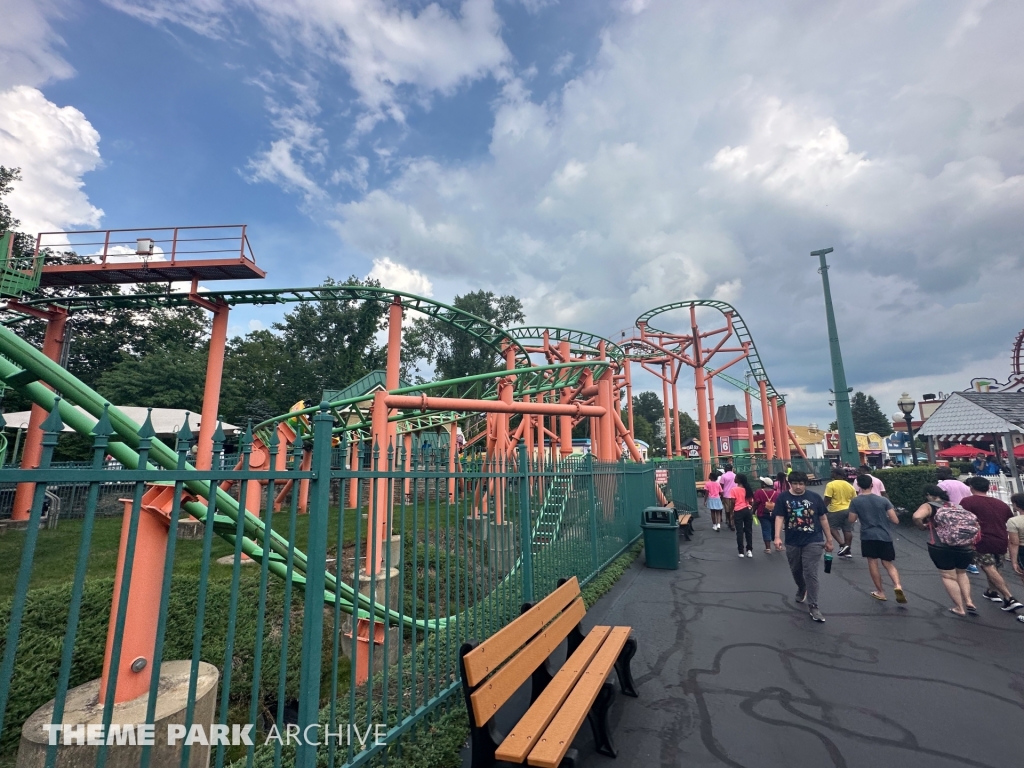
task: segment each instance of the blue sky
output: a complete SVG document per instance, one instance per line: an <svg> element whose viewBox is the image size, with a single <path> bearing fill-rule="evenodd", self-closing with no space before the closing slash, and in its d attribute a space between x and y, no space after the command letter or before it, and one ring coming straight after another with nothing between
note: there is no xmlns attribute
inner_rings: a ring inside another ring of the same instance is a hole
<svg viewBox="0 0 1024 768"><path fill-rule="evenodd" d="M849 380L889 408L899 394L965 388L973 376L1007 377L1011 342L1024 321L1020 308L1024 189L1024 54L1015 37L1024 24L1024 5L1010 0L909 0L851 3L767 0L762 3L635 0L470 0L436 3L388 0L5 0L9 30L0 43L0 163L22 167L25 178L10 202L27 229L245 223L269 286L301 286L356 273L445 300L478 287L523 297L530 323L576 327L611 336L653 305L696 297L726 298L742 312L777 388L791 394L792 421L827 421L830 376L819 279L808 251L833 245L833 285ZM276 320L267 310L237 309L231 327L239 332Z"/></svg>

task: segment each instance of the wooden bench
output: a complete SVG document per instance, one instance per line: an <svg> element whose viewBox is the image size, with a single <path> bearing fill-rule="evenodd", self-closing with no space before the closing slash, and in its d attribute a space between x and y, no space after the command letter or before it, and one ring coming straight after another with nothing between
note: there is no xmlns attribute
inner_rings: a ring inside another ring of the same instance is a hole
<svg viewBox="0 0 1024 768"><path fill-rule="evenodd" d="M687 540L691 540L691 536L694 532L692 521L693 516L689 513L680 513L678 516L678 522L682 532Z"/></svg>
<svg viewBox="0 0 1024 768"><path fill-rule="evenodd" d="M556 591L535 605L524 603L520 616L482 643L467 642L459 649L460 673L471 729L471 766L477 768L493 766L497 760L546 768L576 765L577 754L570 747L585 718L590 722L598 752L614 758L617 754L610 738L607 716L615 692L608 678L614 667L623 693L637 698L629 664L638 647L629 627L594 626L586 635L580 629L586 611L576 577L560 580ZM506 737L498 733L494 716L529 678L531 682L531 706ZM564 639L568 641L567 661L555 672L549 658Z"/></svg>

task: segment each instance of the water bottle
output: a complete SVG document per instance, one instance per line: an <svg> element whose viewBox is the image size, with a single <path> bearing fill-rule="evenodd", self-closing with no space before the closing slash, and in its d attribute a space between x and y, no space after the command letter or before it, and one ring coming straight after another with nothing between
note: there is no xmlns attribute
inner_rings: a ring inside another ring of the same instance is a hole
<svg viewBox="0 0 1024 768"><path fill-rule="evenodd" d="M824 567L825 573L830 573L832 568L833 557L831 553L826 553L824 556Z"/></svg>

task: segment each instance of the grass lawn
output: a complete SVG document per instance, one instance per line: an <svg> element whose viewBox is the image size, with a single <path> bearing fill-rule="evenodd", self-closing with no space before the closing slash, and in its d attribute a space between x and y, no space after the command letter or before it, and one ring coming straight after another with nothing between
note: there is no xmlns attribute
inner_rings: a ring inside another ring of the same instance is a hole
<svg viewBox="0 0 1024 768"><path fill-rule="evenodd" d="M83 521L79 519L64 519L55 530L39 530L30 586L34 588L73 580L82 536ZM90 544L87 577L113 577L116 568L122 517L104 517L95 520ZM0 538L0 559L5 565L0 571L0 599L12 596L21 560L25 531L10 531ZM404 530L411 531L414 526L421 531L428 527L432 533L437 522L434 514L439 512L440 524L443 530L450 513L453 527L465 513L464 509L419 505L411 505L404 506ZM203 540L179 540L176 545L175 570L200 571ZM233 545L214 535L209 578L230 580L232 566L217 564L217 559L233 553ZM357 519L364 527L366 522L350 508L345 513L343 540L345 545L355 544ZM310 519L309 515L298 514L295 523L295 541L297 549L306 551ZM333 550L337 537L339 510L333 507L329 514L328 549ZM273 514L273 528L287 539L290 520L286 510ZM401 506L395 506L395 530L401 527ZM242 568L244 576L260 573L257 567ZM365 528L360 533L360 539L365 543Z"/></svg>

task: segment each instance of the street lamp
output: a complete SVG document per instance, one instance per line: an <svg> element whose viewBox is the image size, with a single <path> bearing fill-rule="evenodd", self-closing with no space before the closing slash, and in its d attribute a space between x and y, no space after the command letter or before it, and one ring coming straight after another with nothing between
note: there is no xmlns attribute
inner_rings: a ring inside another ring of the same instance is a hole
<svg viewBox="0 0 1024 768"><path fill-rule="evenodd" d="M905 419L913 464L918 466L918 462L914 443L914 437L912 429L912 414L916 406L916 402L908 393L904 392L900 397L897 404Z"/></svg>

